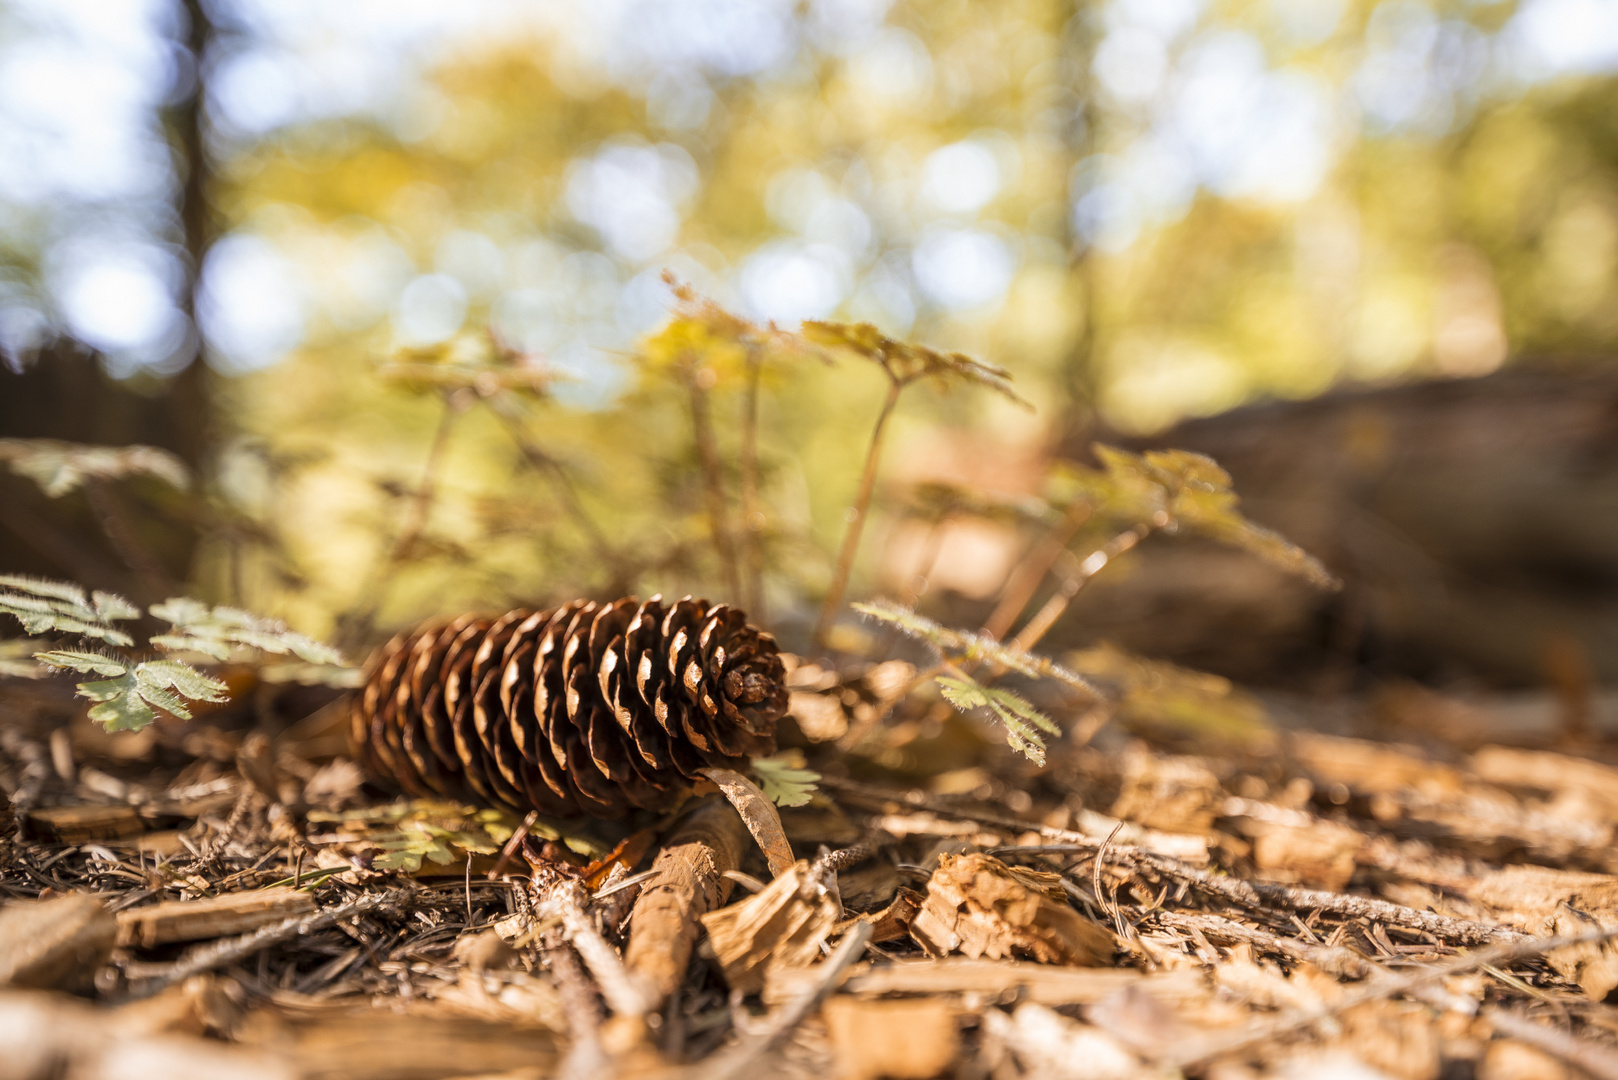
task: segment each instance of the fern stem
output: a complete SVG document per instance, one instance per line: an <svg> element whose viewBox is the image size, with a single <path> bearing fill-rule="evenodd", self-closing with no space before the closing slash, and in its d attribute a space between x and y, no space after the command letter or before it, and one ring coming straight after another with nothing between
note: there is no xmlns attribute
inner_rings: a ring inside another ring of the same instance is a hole
<svg viewBox="0 0 1618 1080"><path fill-rule="evenodd" d="M766 522L759 496L758 417L762 359L759 348L755 346L747 350L747 384L742 416L740 466L740 489L742 520L742 538L747 577L746 603L752 619L759 624L766 622L763 589L763 529Z"/></svg>
<svg viewBox="0 0 1618 1080"><path fill-rule="evenodd" d="M1153 531L1153 525L1142 523L1119 534L1085 559L1078 569L1028 622L1010 643L1012 647L1026 651L1041 639L1062 615L1085 584L1114 559L1131 549Z"/></svg>
<svg viewBox="0 0 1618 1080"><path fill-rule="evenodd" d="M827 637L844 597L874 489L886 426L905 383L890 376L890 386L870 439L856 497L848 512L846 528L831 582L818 617L813 639L817 646L825 647Z"/></svg>
<svg viewBox="0 0 1618 1080"><path fill-rule="evenodd" d="M996 638L1002 638L1026 608L1043 580L1067 546L1093 513L1093 506L1085 500L1075 499L1069 506L1061 521L1049 530L1036 544L1007 583L1000 601L982 627L982 631Z"/></svg>
<svg viewBox="0 0 1618 1080"><path fill-rule="evenodd" d="M730 599L734 602L742 600L740 576L730 531L728 527L722 472L709 406L707 390L702 384L698 370L695 365L685 374L690 391L695 444L705 483L711 537L721 565Z"/></svg>

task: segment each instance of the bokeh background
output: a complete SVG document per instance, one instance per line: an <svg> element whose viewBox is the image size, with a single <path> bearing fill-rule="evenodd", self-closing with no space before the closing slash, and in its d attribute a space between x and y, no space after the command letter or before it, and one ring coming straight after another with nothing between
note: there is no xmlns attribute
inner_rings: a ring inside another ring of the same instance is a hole
<svg viewBox="0 0 1618 1080"><path fill-rule="evenodd" d="M1035 413L971 392L915 392L897 416L881 505L856 573L857 593L915 591L918 559L931 558L933 595L989 604L1023 538L992 519L951 530L941 559L905 520L903 484L939 478L1014 497L1046 494L1051 462L1095 437L1140 438L1247 403L1359 392L1426 380L1478 380L1604 373L1618 341L1618 5L1609 0L995 0L591 0L349 0L0 0L0 397L0 434L166 445L198 468L202 507L135 489L160 566L145 573L73 534L70 503L49 504L21 482L2 491L9 560L23 570L154 592L153 574L325 634L366 604L384 628L442 610L619 588L679 593L723 580L702 539L703 506L685 397L637 357L637 344L669 316L665 268L740 315L789 327L806 318L851 319L1006 366ZM762 428L770 609L789 631L822 593L883 384L878 371L806 360L767 373ZM481 335L566 377L510 416L379 378L381 364ZM387 563L432 460L434 491L409 558ZM734 448L742 390L721 380L714 401L722 447ZM1136 645L1244 673L1240 659L1145 641ZM1362 460L1390 438L1360 424L1344 437ZM1482 426L1563 424L1545 410ZM522 446L561 466L570 497ZM1477 655L1498 666L1523 649L1510 643ZM1428 412L1399 429L1420 443ZM1305 611L1275 633L1314 627ZM1610 619L1578 640L1618 634Z"/></svg>

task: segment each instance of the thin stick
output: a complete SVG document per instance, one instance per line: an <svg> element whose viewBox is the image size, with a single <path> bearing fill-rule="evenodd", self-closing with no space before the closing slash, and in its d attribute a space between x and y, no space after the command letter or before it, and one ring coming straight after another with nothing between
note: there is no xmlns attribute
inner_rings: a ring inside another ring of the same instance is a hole
<svg viewBox="0 0 1618 1080"><path fill-rule="evenodd" d="M1072 539L1093 513L1092 504L1076 498L1069 506L1061 521L1049 530L1035 545L1006 586L1002 598L982 627L982 632L1001 639L1031 601L1040 584Z"/></svg>
<svg viewBox="0 0 1618 1080"><path fill-rule="evenodd" d="M855 500L848 511L846 528L831 582L816 624L813 639L817 646L825 648L827 637L842 603L857 552L877 476L885 428L905 384L890 375L890 386L871 435Z"/></svg>
<svg viewBox="0 0 1618 1080"><path fill-rule="evenodd" d="M763 585L763 531L766 521L759 494L759 468L758 445L759 405L762 359L760 347L752 346L747 349L747 383L742 416L740 465L740 491L743 528L742 532L746 570L746 603L753 620L761 624L765 621Z"/></svg>
<svg viewBox="0 0 1618 1080"><path fill-rule="evenodd" d="M503 846L494 865L486 876L489 881L496 880L527 837L538 816L537 811L530 811ZM468 866L472 857L468 852Z"/></svg>
<svg viewBox="0 0 1618 1080"><path fill-rule="evenodd" d="M610 1063L601 1039L601 1017L594 987L584 970L580 960L571 947L563 943L545 950L549 969L558 989L564 1015L568 1026L571 1044L557 1071L560 1080L589 1080L608 1074Z"/></svg>
<svg viewBox="0 0 1618 1080"><path fill-rule="evenodd" d="M1176 859L1144 848L1115 846L1110 849L1110 857L1191 885L1213 895L1251 909L1265 910L1277 907L1304 912L1316 911L1342 918L1364 918L1430 934L1445 941L1474 945L1492 942L1524 940L1525 935L1507 928L1438 914L1367 897L1253 881L1205 872ZM1097 842L1085 838L1075 843L1001 847L993 850L998 854L1090 853L1100 846ZM971 820L994 823L993 817L956 811ZM1060 831L1029 824L1025 828L1043 833Z"/></svg>
<svg viewBox="0 0 1618 1080"><path fill-rule="evenodd" d="M1152 531L1153 525L1143 523L1121 533L1085 559L1080 565L1077 572L1066 580L1060 588L1018 633L1011 643L1015 647L1028 650L1042 638L1062 615L1085 584L1111 561L1134 547Z"/></svg>
<svg viewBox="0 0 1618 1080"><path fill-rule="evenodd" d="M690 393L695 446L704 478L711 535L731 600L742 600L740 577L727 518L721 465L708 404L707 390L703 385L698 371L693 368L685 374Z"/></svg>
<svg viewBox="0 0 1618 1080"><path fill-rule="evenodd" d="M668 999L682 982L701 926L699 916L720 906L730 893L731 883L722 873L738 868L747 836L743 822L727 801L717 798L698 807L674 833L653 865L659 876L640 891L631 913L629 939L623 956L626 969L647 981L659 1004Z"/></svg>
<svg viewBox="0 0 1618 1080"><path fill-rule="evenodd" d="M172 595L176 590L172 579L158 558L139 538L127 509L118 494L106 481L92 478L83 484L87 500L100 527L121 559L137 576L145 593L153 597Z"/></svg>
<svg viewBox="0 0 1618 1080"><path fill-rule="evenodd" d="M645 979L628 971L616 950L609 945L583 909L590 897L578 881L566 881L553 891L550 900L541 906L541 911L555 911L561 918L566 938L595 979L604 1000L616 1015L638 1017L657 1008L660 1003Z"/></svg>
<svg viewBox="0 0 1618 1080"><path fill-rule="evenodd" d="M412 496L405 521L387 557L385 568L391 567L404 560L419 539L428 521L443 457L454 422L460 411L450 398L445 397L443 410L428 451L420 483Z"/></svg>

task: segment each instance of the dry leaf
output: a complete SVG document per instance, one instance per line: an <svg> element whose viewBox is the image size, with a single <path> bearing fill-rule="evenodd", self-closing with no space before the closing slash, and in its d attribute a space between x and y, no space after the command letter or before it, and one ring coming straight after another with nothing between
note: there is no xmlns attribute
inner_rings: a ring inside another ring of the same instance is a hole
<svg viewBox="0 0 1618 1080"><path fill-rule="evenodd" d="M1476 1080L1571 1080L1575 1075L1568 1067L1542 1051L1513 1039L1497 1039L1490 1041L1476 1070Z"/></svg>
<svg viewBox="0 0 1618 1080"><path fill-rule="evenodd" d="M1523 865L1507 867L1478 875L1464 890L1466 898L1493 910L1502 921L1534 934L1546 932L1564 905L1595 915L1618 917L1618 876Z"/></svg>
<svg viewBox="0 0 1618 1080"><path fill-rule="evenodd" d="M1593 1002L1602 1002L1618 985L1618 948L1611 939L1564 947L1545 954L1550 966L1566 979L1577 984ZM1599 918L1585 911L1564 904L1554 918L1551 932L1557 936L1582 935L1618 926L1613 917Z"/></svg>
<svg viewBox="0 0 1618 1080"><path fill-rule="evenodd" d="M944 1073L959 1051L960 1036L953 1008L942 999L932 998L909 1000L875 1001L839 996L825 1002L823 1013L842 1080L874 1080L879 1076L896 1080L923 1080Z"/></svg>
<svg viewBox="0 0 1618 1080"><path fill-rule="evenodd" d="M1386 1001L1370 1003L1347 1011L1340 1016L1343 1031L1339 1044L1369 1066L1396 1080L1435 1080L1441 1070L1440 1037L1429 1007L1420 1003Z"/></svg>
<svg viewBox="0 0 1618 1080"><path fill-rule="evenodd" d="M1116 943L1113 933L1079 914L1061 898L1060 876L1011 867L986 854L946 855L939 856L939 866L929 881L927 899L911 927L911 935L932 957L958 952L970 957L1027 958L1042 962L1090 966L1109 966Z"/></svg>
<svg viewBox="0 0 1618 1080"><path fill-rule="evenodd" d="M733 805L764 854L772 875L780 876L793 865L794 859L778 812L772 801L755 785L745 777L733 770L717 767L707 767L698 771L716 784Z"/></svg>
<svg viewBox="0 0 1618 1080"><path fill-rule="evenodd" d="M836 896L809 877L810 863L801 860L789 867L761 892L701 917L712 947L732 990L750 994L763 991L766 971L773 966L807 967L821 957L820 948L842 915Z"/></svg>
<svg viewBox="0 0 1618 1080"><path fill-rule="evenodd" d="M1460 770L1395 747L1375 742L1310 733L1292 735L1291 753L1312 775L1319 785L1341 784L1355 792L1370 795L1412 790L1434 800L1459 794L1465 785Z"/></svg>

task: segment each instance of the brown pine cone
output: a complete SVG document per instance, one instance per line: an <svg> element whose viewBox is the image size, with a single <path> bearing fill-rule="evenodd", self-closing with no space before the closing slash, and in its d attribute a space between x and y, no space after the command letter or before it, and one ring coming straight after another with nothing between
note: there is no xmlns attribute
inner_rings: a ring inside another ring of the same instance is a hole
<svg viewBox="0 0 1618 1080"><path fill-rule="evenodd" d="M643 603L631 597L608 604L578 601L545 612L520 609L495 618L467 615L398 635L373 656L350 722L356 756L369 774L419 797L436 796L494 803L555 816L621 817L635 808L660 809L673 803L705 765L735 767L747 758L773 753L775 724L787 708L784 670L773 638L751 626L737 609L687 597L669 606L655 596Z"/></svg>

